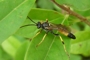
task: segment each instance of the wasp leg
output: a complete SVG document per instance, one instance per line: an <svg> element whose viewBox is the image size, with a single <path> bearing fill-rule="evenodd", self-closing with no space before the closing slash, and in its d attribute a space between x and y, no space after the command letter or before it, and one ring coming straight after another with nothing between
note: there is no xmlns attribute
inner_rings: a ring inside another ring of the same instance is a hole
<svg viewBox="0 0 90 60"><path fill-rule="evenodd" d="M34 37L28 39L30 40L30 41L41 33L42 30L40 30L40 31L36 33Z"/></svg>
<svg viewBox="0 0 90 60"><path fill-rule="evenodd" d="M56 36L59 36L59 34L57 34L52 31L49 31Z"/></svg>
<svg viewBox="0 0 90 60"><path fill-rule="evenodd" d="M42 39L36 46L37 47L43 42L47 34L45 34Z"/></svg>
<svg viewBox="0 0 90 60"><path fill-rule="evenodd" d="M70 60L70 56L66 49L66 47L63 40L61 36L59 36L60 39L63 45L65 53L66 53Z"/></svg>

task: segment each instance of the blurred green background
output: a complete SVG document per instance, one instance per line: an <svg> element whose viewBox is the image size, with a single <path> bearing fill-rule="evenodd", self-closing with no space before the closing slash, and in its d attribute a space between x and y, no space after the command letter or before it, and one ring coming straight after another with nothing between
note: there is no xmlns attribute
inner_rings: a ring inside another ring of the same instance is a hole
<svg viewBox="0 0 90 60"><path fill-rule="evenodd" d="M47 18L50 23L59 24L61 24L63 20L64 21L63 25L70 27L71 31L76 37L76 39L74 40L67 37L61 34L60 34L63 39L65 43L66 49L70 55L70 60L90 60L90 27L86 24L85 23L80 21L79 19L75 17L65 13L65 11L64 11L57 6L50 0L18 0L20 1L14 0L1 0L0 3L0 38L0 60L68 60L68 57L59 38L49 33L48 34L42 44L38 47L35 46L40 42L42 38L45 33L44 31L41 33L31 41L28 41L40 30L36 28L38 27L32 26L31 26L20 28L22 26L28 24L34 24L26 17L28 16L33 20L36 22L41 21L45 21ZM90 18L90 0L55 0L57 3L71 7L70 8L70 9L85 17L89 20Z"/></svg>

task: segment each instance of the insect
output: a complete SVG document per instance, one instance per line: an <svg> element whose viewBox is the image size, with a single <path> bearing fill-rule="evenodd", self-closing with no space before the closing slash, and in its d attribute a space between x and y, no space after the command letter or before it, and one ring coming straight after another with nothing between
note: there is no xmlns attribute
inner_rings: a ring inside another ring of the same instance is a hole
<svg viewBox="0 0 90 60"><path fill-rule="evenodd" d="M76 39L75 35L72 34L71 31L67 30L69 29L64 26L65 25L59 24L53 24L48 22L48 20L47 20L44 22L37 22L37 23L33 21L33 20L28 17L27 18L31 20L34 24L30 24L22 26L21 25L21 29L22 27L34 25L35 26L39 29L46 31L46 33L43 37L41 41L37 46L39 46L44 40L48 32L49 32L56 36L59 36L64 48L65 51L68 56L69 56L69 55L66 50L66 47L65 47L63 39L60 37L60 35L55 33L54 30L56 30L62 34L72 39ZM37 36L40 32L38 32L33 38Z"/></svg>
<svg viewBox="0 0 90 60"><path fill-rule="evenodd" d="M53 30L56 30L62 34L72 39L76 39L75 35L72 34L71 31L69 31L67 27L61 24L52 24L47 21L49 20L47 20L44 22L37 22L37 23L33 21L33 20L28 17L34 24L31 25L33 25L37 26L38 29L42 28L41 29L46 31L47 34L49 32L57 36L60 35L55 33L54 34ZM26 26L30 26L31 24L26 25L22 26L21 27L21 28Z"/></svg>

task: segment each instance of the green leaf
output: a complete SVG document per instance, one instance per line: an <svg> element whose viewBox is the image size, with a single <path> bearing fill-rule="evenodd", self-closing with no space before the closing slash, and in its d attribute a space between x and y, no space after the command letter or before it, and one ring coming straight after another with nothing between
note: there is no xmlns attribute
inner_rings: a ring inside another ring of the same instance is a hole
<svg viewBox="0 0 90 60"><path fill-rule="evenodd" d="M37 5L37 7L48 9L53 9L54 8L52 2L49 0L38 0Z"/></svg>
<svg viewBox="0 0 90 60"><path fill-rule="evenodd" d="M10 37L1 44L2 47L5 51L6 52L13 57L14 57L17 50L20 46L21 44L17 39L12 36Z"/></svg>
<svg viewBox="0 0 90 60"><path fill-rule="evenodd" d="M90 0L54 0L61 4L65 4L70 6L76 10L84 11L90 9L90 2L89 4Z"/></svg>
<svg viewBox="0 0 90 60"><path fill-rule="evenodd" d="M40 9L36 8L37 9L32 9L29 13L30 18L33 19L44 20L48 19L50 22L50 20L60 18L61 17L62 19L64 15L56 11L44 9Z"/></svg>
<svg viewBox="0 0 90 60"><path fill-rule="evenodd" d="M90 35L89 37L90 31L88 30L84 30L86 31L80 31L75 34L77 38L77 39L72 41L72 45L73 44L85 41L89 40ZM83 34L83 38L82 36Z"/></svg>
<svg viewBox="0 0 90 60"><path fill-rule="evenodd" d="M1 46L0 47L0 60L11 60L13 58L5 52Z"/></svg>
<svg viewBox="0 0 90 60"><path fill-rule="evenodd" d="M0 19L1 20L0 23L0 44L6 39L17 31L21 25L24 21L28 13L33 5L35 1L36 0L18 0L20 1L12 0L4 0L6 1L3 0L1 2L0 0L0 4L1 8L3 5L3 7L4 8L0 9L0 14L3 15ZM5 12L5 13L2 12L6 11Z"/></svg>
<svg viewBox="0 0 90 60"><path fill-rule="evenodd" d="M89 49L90 45L90 30L87 30L79 32L76 34L77 39L74 41L72 41L71 52L71 53L76 54L81 54L87 57L88 56L90 56L90 52L89 54L90 50L90 47Z"/></svg>
<svg viewBox="0 0 90 60"><path fill-rule="evenodd" d="M70 60L82 60L81 56L77 55L71 54L71 56Z"/></svg>
<svg viewBox="0 0 90 60"><path fill-rule="evenodd" d="M15 56L15 60L26 60L24 59L28 48L30 41L29 42L27 41L26 41L23 43L22 44L18 50L17 51Z"/></svg>

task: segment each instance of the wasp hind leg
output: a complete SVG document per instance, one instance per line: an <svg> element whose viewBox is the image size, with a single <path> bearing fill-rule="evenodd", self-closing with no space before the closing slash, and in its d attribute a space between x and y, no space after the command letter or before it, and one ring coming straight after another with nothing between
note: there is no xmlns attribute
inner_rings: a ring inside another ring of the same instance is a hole
<svg viewBox="0 0 90 60"><path fill-rule="evenodd" d="M59 36L59 34L57 34L52 31L49 31L56 36Z"/></svg>
<svg viewBox="0 0 90 60"><path fill-rule="evenodd" d="M70 56L66 49L66 47L64 41L60 35L59 37L63 45L65 53L66 53L69 59L70 59Z"/></svg>
<svg viewBox="0 0 90 60"><path fill-rule="evenodd" d="M57 36L59 36L60 39L63 45L65 53L66 53L69 58L70 58L70 56L66 49L66 47L64 41L60 35L55 33L52 31L51 32L51 33Z"/></svg>

